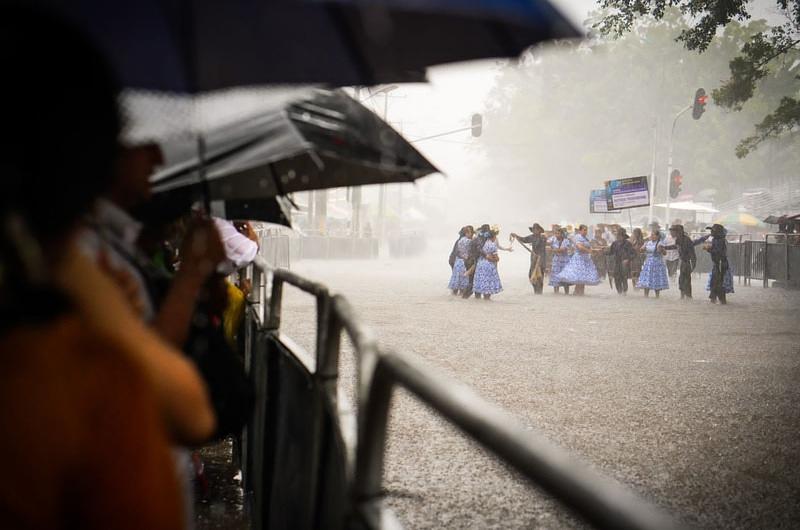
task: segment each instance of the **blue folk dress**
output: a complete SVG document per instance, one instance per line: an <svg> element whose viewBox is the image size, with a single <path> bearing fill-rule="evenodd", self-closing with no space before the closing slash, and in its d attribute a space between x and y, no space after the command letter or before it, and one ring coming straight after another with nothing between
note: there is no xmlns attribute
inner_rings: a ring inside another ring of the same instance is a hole
<svg viewBox="0 0 800 530"><path fill-rule="evenodd" d="M496 243L488 239L484 245L476 266L473 283L473 292L477 294L488 295L493 295L503 291L497 267L497 263L487 260L486 257L490 255L496 255L498 250Z"/></svg>
<svg viewBox="0 0 800 530"><path fill-rule="evenodd" d="M561 285L560 274L570 260L570 253L558 254L553 251L552 256L551 270L548 285L555 287ZM558 249L560 248L569 249L573 246L569 239L565 238L560 242L554 237L551 241L550 245L552 249Z"/></svg>
<svg viewBox="0 0 800 530"><path fill-rule="evenodd" d="M466 237L461 237L458 242L456 248L456 257L448 287L451 290L458 290L467 289L469 286L469 277L465 276L466 269L465 260L469 254L469 248L472 240Z"/></svg>
<svg viewBox="0 0 800 530"><path fill-rule="evenodd" d="M575 252L559 275L561 282L578 285L597 285L601 281L596 268L591 257L591 253L581 251L576 248ZM575 244L581 244L590 248L590 242L581 234L575 235Z"/></svg>
<svg viewBox="0 0 800 530"><path fill-rule="evenodd" d="M667 270L664 260L657 248L662 245L660 241L656 242L648 239L644 246L646 257L641 270L637 284L638 288L658 290L664 290L669 288L669 284Z"/></svg>

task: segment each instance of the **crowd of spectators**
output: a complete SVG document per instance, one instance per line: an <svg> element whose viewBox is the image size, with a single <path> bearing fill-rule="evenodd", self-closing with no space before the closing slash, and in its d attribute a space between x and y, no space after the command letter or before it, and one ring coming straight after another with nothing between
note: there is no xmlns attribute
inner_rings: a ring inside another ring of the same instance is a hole
<svg viewBox="0 0 800 530"><path fill-rule="evenodd" d="M83 35L57 20L20 8L5 8L0 20L0 63L5 71L0 96L5 107L0 139L3 191L0 195L0 449L4 471L0 480L0 520L4 528L171 529L191 527L191 448L238 431L248 416L252 391L234 347L248 285L230 283L228 275L252 260L259 247L247 222L238 226L194 212L167 224L143 225L133 213L150 198L149 175L164 161L156 144L125 145L121 139L122 121L118 107L119 85L105 59Z"/></svg>

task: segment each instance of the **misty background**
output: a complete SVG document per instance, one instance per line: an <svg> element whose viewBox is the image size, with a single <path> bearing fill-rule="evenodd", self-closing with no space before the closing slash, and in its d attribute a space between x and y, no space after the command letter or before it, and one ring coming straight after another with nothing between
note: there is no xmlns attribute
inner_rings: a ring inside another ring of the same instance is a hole
<svg viewBox="0 0 800 530"><path fill-rule="evenodd" d="M632 31L617 39L599 35L590 28L605 15L589 0L561 1L557 5L587 33L585 40L562 42L533 48L516 61L487 61L442 66L429 69L429 82L347 90L406 137L443 172L408 184L386 185L386 234L424 231L431 237L451 237L465 224L499 223L504 232L524 232L531 222L570 224L608 222L628 223L628 214L605 215L589 213L589 193L611 179L651 174L655 140L656 181L654 204L666 202L668 141L674 115L692 102L696 90L702 86L708 94L730 77L729 63L754 34L781 20L774 3L754 3L752 19L745 23L733 22L718 33L705 53L689 52L676 38L688 25L678 10L667 10L662 20L641 17ZM759 192L792 209L800 200L798 135L788 134L765 142L743 159L736 156L735 147L787 95L794 95L796 78L800 73L800 54L792 50L784 56L787 64L760 81L754 96L737 112L716 107L710 98L703 117L695 121L688 112L678 120L674 138L674 167L683 174L682 199L711 203L724 214L742 210L744 193ZM130 115L125 137L132 143L184 135L190 148L196 144L195 133L271 110L308 93L308 88L274 87L267 89L236 89L194 98L150 93L127 94L124 105ZM311 193L296 194L295 226L302 231L321 229L328 234L346 235L353 216L352 192L343 189L322 191L328 204L325 227L310 227L307 216ZM377 235L380 186L364 187L361 200L361 227ZM468 130L445 134L469 126L474 113L483 116L482 133L476 138ZM647 208L631 211L634 226L646 223ZM664 223L664 209L654 208L654 216ZM794 212L770 211L764 215ZM673 212L673 220L685 214Z"/></svg>
<svg viewBox="0 0 800 530"><path fill-rule="evenodd" d="M678 10L672 10L660 21L644 19L632 32L617 40L591 35L583 42L564 42L531 50L517 62L498 61L432 69L429 85L406 85L364 101L380 115L387 111L387 120L411 140L466 126L474 111L484 116L482 136L473 139L468 131L415 143L448 177L426 177L413 185L397 185L389 196L389 214L400 207L404 227L422 225L433 234L450 233L463 224L496 223L519 232L533 220L543 223L601 223L604 216L588 214L588 191L602 187L604 180L650 174L656 132L656 204L666 201L668 138L674 115L692 102L696 88L703 87L708 93L730 76L728 64L749 38L770 23L763 18L729 25L702 54L686 50L675 38L687 25ZM798 187L799 152L796 134L769 141L743 159L737 158L734 148L785 95L792 94L800 60L790 55L791 66L764 80L752 99L738 112L721 109L709 101L704 116L694 121L689 112L678 119L674 139L674 165L684 176L681 197L733 208L744 192L775 190L777 194ZM370 212L376 191L365 191L366 212ZM633 225L641 224L646 208L633 211ZM606 221L628 223L628 215L607 215ZM586 28L603 13L593 11L584 19ZM664 221L664 209L655 208L654 215ZM419 223L419 212L426 216L427 223ZM404 215L407 208L413 208L411 217Z"/></svg>

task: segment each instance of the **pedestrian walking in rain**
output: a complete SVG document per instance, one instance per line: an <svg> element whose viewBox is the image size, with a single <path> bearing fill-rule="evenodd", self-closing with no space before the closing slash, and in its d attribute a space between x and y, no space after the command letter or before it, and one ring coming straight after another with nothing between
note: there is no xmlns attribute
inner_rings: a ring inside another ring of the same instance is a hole
<svg viewBox="0 0 800 530"><path fill-rule="evenodd" d="M498 242L497 237L501 230L495 225L490 229L488 238L484 244L475 269L473 284L473 290L477 299L481 299L481 294L485 300L489 300L492 295L497 294L503 290L497 267L499 260L498 250L512 251L512 249L503 247Z"/></svg>
<svg viewBox="0 0 800 530"><path fill-rule="evenodd" d="M635 257L631 260L630 273L633 285L636 290L638 281L642 266L643 260L642 248L644 247L645 242L642 230L638 227L633 229L630 241L631 244L635 253Z"/></svg>
<svg viewBox="0 0 800 530"><path fill-rule="evenodd" d="M562 282L560 275L564 268L570 260L570 251L572 248L572 242L567 238L566 229L556 226L554 229L554 234L551 238L550 243L552 258L550 276L548 284L553 287L556 294L558 293L559 287L563 287L565 294L569 294L570 284Z"/></svg>
<svg viewBox="0 0 800 530"><path fill-rule="evenodd" d="M466 299L472 295L473 289L474 274L477 266L477 263L482 254L482 249L490 234L490 226L487 224L482 224L476 232L470 244L468 256L465 260L465 265L467 269L466 274L469 281L467 288L463 290L462 297Z"/></svg>
<svg viewBox="0 0 800 530"><path fill-rule="evenodd" d="M469 249L474 233L474 229L470 224L461 229L459 239L456 243L454 250L455 254L452 269L451 277L448 286L454 296L461 295L469 288L470 281L467 275L467 269L465 263L469 256Z"/></svg>
<svg viewBox="0 0 800 530"><path fill-rule="evenodd" d="M710 292L709 296L711 303L717 303L717 299L722 304L727 304L726 295L734 293L733 281L727 257L727 245L726 238L727 230L719 223L705 229L711 230L711 242L707 242L703 247L710 253L712 260L712 268L706 289Z"/></svg>
<svg viewBox="0 0 800 530"><path fill-rule="evenodd" d="M593 262L601 279L605 278L607 273L606 252L608 248L608 244L603 236L603 230L599 228L594 231L594 237L591 241L592 255Z"/></svg>
<svg viewBox="0 0 800 530"><path fill-rule="evenodd" d="M636 287L643 288L645 297L648 297L650 290L655 290L655 298L658 298L661 290L669 289L669 283L666 266L663 257L665 251L660 241L660 234L658 230L652 230L649 239L645 244L642 249L646 256L640 274Z"/></svg>
<svg viewBox="0 0 800 530"><path fill-rule="evenodd" d="M678 282L681 295L681 299L692 299L692 294L691 275L696 265L697 258L694 247L706 241L711 235L706 235L694 240L687 235L682 225L678 224L670 226L670 233L675 242L673 245L665 245L664 248L668 252L673 251L677 251L679 256L679 275Z"/></svg>
<svg viewBox="0 0 800 530"><path fill-rule="evenodd" d="M543 290L543 283L544 271L546 260L546 252L547 242L544 235L544 229L539 223L534 223L529 228L532 234L522 237L514 233L510 235L522 243L530 244L531 259L528 278L534 290L534 294L542 294Z"/></svg>
<svg viewBox="0 0 800 530"><path fill-rule="evenodd" d="M586 285L596 285L600 283L600 279L591 257L592 251L591 245L587 237L588 229L586 225L580 224L575 236L575 252L560 274L560 281L575 285L575 295L580 296L584 295Z"/></svg>
<svg viewBox="0 0 800 530"><path fill-rule="evenodd" d="M616 240L612 243L607 252L609 259L609 278L613 277L614 285L618 294L622 295L626 295L628 290L628 279L630 275L630 266L631 262L635 257L635 252L629 240L629 237L623 227L616 228Z"/></svg>
<svg viewBox="0 0 800 530"><path fill-rule="evenodd" d="M675 246L675 233L672 228L677 225L671 225L667 235L666 236L663 241L663 248L667 251L664 258L668 273L670 279L674 280L679 267L679 252Z"/></svg>

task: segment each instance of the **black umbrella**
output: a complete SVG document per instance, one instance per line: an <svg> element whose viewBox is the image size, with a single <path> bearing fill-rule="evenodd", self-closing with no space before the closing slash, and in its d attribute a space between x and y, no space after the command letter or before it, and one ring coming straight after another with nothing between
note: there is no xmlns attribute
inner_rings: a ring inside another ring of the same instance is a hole
<svg viewBox="0 0 800 530"><path fill-rule="evenodd" d="M299 191L361 185L413 181L438 170L399 134L372 112L340 90L316 90L312 95L276 111L251 118L214 130L203 136L203 155L199 156L194 143L174 141L163 146L175 161L152 177L153 189L159 205L155 210L164 212L167 202L181 208L196 200L208 200L212 209L225 205L225 217L236 218L230 213L233 209L258 206L262 209L276 197ZM252 219L271 220L260 217L247 217Z"/></svg>
<svg viewBox="0 0 800 530"><path fill-rule="evenodd" d="M424 80L427 66L466 60L496 57L516 57L529 46L545 40L579 37L580 33L546 0L120 0L27 0L57 12L86 29L111 60L127 88L187 93L197 93L230 87L290 83L323 83L335 86L346 86Z"/></svg>
<svg viewBox="0 0 800 530"><path fill-rule="evenodd" d="M214 201L209 204L210 214L214 216L231 220L248 220L261 221L291 227L291 201L283 197L270 197L268 198L240 199L219 201ZM172 222L191 210L194 205L206 203L206 194L203 186L199 185L174 189L169 191L155 194L147 203L134 212L135 217L146 224L159 225Z"/></svg>

